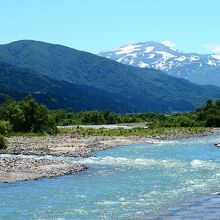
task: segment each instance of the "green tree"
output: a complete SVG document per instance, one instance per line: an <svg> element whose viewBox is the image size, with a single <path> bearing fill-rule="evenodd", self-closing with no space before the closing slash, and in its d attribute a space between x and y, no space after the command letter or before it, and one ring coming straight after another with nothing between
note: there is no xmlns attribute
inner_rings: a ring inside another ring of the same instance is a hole
<svg viewBox="0 0 220 220"><path fill-rule="evenodd" d="M0 149L6 149L7 147L7 142L6 138L2 135L0 133Z"/></svg>
<svg viewBox="0 0 220 220"><path fill-rule="evenodd" d="M7 121L0 120L0 134L5 136L9 136L11 131L11 126L9 122Z"/></svg>
<svg viewBox="0 0 220 220"><path fill-rule="evenodd" d="M6 106L3 118L4 120L8 120L10 122L13 131L22 131L24 126L25 119L23 111L20 107L18 103L15 101L11 101L7 103L6 102Z"/></svg>
<svg viewBox="0 0 220 220"><path fill-rule="evenodd" d="M48 110L46 106L39 104L30 96L29 96L18 102L14 100L10 100L0 106L0 120L5 120L9 121L12 127L12 130L18 132L18 131L27 132L40 132L57 133L57 129L55 121L49 110Z"/></svg>
<svg viewBox="0 0 220 220"><path fill-rule="evenodd" d="M36 132L41 132L46 131L50 133L57 133L57 127L54 119L51 114L50 116L49 110L45 107L47 106L42 105L38 105L36 114L35 119L35 123L33 129Z"/></svg>
<svg viewBox="0 0 220 220"><path fill-rule="evenodd" d="M26 96L20 103L19 101L19 106L20 106L24 114L24 123L23 130L26 131L35 131L35 129L34 128L37 122L38 104L31 96Z"/></svg>

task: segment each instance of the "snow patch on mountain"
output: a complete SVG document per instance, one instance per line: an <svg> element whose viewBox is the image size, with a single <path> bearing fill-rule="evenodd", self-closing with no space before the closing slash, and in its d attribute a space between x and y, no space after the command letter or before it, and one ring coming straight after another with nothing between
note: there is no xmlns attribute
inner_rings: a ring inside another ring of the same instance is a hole
<svg viewBox="0 0 220 220"><path fill-rule="evenodd" d="M210 55L215 59L220 60L220 54L214 54L216 55Z"/></svg>
<svg viewBox="0 0 220 220"><path fill-rule="evenodd" d="M175 56L165 51L157 51L154 53L160 54L164 57L161 58L166 60L171 58Z"/></svg>
<svg viewBox="0 0 220 220"><path fill-rule="evenodd" d="M174 60L181 61L181 62L187 59L186 58L185 56L184 56L182 56L177 58Z"/></svg>
<svg viewBox="0 0 220 220"><path fill-rule="evenodd" d="M150 53L154 48L154 46L150 46L146 48L144 52L145 53Z"/></svg>
<svg viewBox="0 0 220 220"><path fill-rule="evenodd" d="M200 59L199 56L190 56L189 59L191 61L195 61Z"/></svg>
<svg viewBox="0 0 220 220"><path fill-rule="evenodd" d="M208 60L207 64L210 65L216 65L215 61L211 60Z"/></svg>
<svg viewBox="0 0 220 220"><path fill-rule="evenodd" d="M122 47L114 53L118 54L116 55L125 54L129 54L135 51L136 51L141 49L136 49L140 46L138 45L127 45L129 46Z"/></svg>
<svg viewBox="0 0 220 220"><path fill-rule="evenodd" d="M167 44L150 41L147 42L132 44L125 46L113 51L99 53L99 55L112 59L125 64L143 68L152 68L164 71L165 72L170 75L190 80L193 82L204 84L212 84L220 86L220 54L208 54L186 53L179 50L175 49Z"/></svg>
<svg viewBox="0 0 220 220"><path fill-rule="evenodd" d="M127 55L134 58L137 57L137 53L132 53L134 54L129 54Z"/></svg>
<svg viewBox="0 0 220 220"><path fill-rule="evenodd" d="M150 59L155 57L155 54L148 54L148 58Z"/></svg>
<svg viewBox="0 0 220 220"><path fill-rule="evenodd" d="M149 66L149 65L142 62L142 64L141 62L138 66L142 68L150 67Z"/></svg>

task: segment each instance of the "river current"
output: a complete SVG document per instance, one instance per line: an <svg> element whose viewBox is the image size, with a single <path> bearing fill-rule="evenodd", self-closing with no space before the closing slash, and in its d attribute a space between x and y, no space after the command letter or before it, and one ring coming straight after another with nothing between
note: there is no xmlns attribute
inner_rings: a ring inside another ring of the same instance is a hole
<svg viewBox="0 0 220 220"><path fill-rule="evenodd" d="M220 219L220 196L214 194L220 190L220 149L215 147L214 143L220 141L220 135L211 135L213 136L191 138L172 141L165 141L160 143L132 145L112 148L107 150L96 153L92 157L75 159L69 158L65 158L65 160L82 162L88 165L89 169L79 174L49 179L44 179L36 181L29 181L6 184L0 184L0 219L103 219L196 219Z"/></svg>

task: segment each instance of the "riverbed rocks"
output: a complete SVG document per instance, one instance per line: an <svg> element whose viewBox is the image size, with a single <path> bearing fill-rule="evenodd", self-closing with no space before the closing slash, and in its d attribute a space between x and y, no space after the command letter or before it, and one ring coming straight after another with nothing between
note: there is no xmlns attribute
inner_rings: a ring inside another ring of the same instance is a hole
<svg viewBox="0 0 220 220"><path fill-rule="evenodd" d="M220 148L220 142L218 143L216 143L215 146Z"/></svg>
<svg viewBox="0 0 220 220"><path fill-rule="evenodd" d="M73 174L84 170L87 168L85 165L77 163L73 163L61 161L55 161L44 159L36 159L13 157L0 157L0 183L3 182L12 182L17 181L34 179L38 179L46 177L48 178Z"/></svg>
<svg viewBox="0 0 220 220"><path fill-rule="evenodd" d="M128 138L120 137L115 138L111 137L77 137L69 135L57 135L55 136L25 137L21 136L8 138L8 149L0 151L0 182L11 182L24 180L54 177L77 173L86 169L85 165L77 163L72 163L61 161L54 161L54 160L22 158L16 155L27 155L44 156L49 155L53 156L76 157L89 157L95 151L103 150L113 146L127 145L134 143L150 143L154 142L154 139L133 137ZM14 155L9 157L6 154Z"/></svg>
<svg viewBox="0 0 220 220"><path fill-rule="evenodd" d="M54 136L29 137L23 137L21 136L8 138L8 146L7 150L2 150L1 153L33 155L43 156L48 155L57 156L80 157L89 157L93 152L103 150L109 148L113 146L118 146L132 144L137 143L152 143L159 140L156 140L151 138L139 137L77 137L69 135L58 135Z"/></svg>

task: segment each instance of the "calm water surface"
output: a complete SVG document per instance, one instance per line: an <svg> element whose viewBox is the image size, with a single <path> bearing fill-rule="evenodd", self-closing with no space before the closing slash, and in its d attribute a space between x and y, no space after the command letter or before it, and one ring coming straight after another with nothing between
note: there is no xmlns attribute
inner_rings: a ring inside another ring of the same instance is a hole
<svg viewBox="0 0 220 220"><path fill-rule="evenodd" d="M134 145L113 148L105 151L96 153L94 157L78 160L90 166L88 170L77 175L66 176L57 178L0 185L0 219L95 219L150 219L154 217L161 219L196 219L196 215L200 220L206 215L208 219L220 219L220 196L209 196L213 193L220 190L220 150L212 144L220 140L220 135L215 135L208 137L196 138L173 141L169 141L157 144ZM73 160L70 157L65 160ZM201 214L205 209L205 213Z"/></svg>

